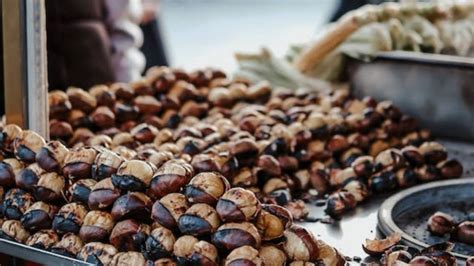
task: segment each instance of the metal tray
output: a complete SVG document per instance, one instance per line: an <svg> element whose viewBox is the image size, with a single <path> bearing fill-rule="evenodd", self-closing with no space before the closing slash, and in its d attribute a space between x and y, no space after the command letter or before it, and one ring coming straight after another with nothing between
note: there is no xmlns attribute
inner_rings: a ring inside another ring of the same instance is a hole
<svg viewBox="0 0 474 266"><path fill-rule="evenodd" d="M371 96L378 100L390 99L406 113L418 119L423 127L428 128L437 136L441 137L474 142L474 58L470 58L455 56L396 51L379 54L372 62L365 62L349 58L346 71L347 77L355 96Z"/></svg>
<svg viewBox="0 0 474 266"><path fill-rule="evenodd" d="M381 206L378 213L378 225L381 231L386 235L396 232L402 232L402 241L407 244L419 248L424 248L431 245L449 240L449 236L439 237L431 235L427 230L427 221L430 216L437 211L442 211L452 215L457 221L466 219L467 215L474 211L474 178L440 181L417 186L400 192L387 199ZM454 245L453 254L459 259L467 259L468 255L474 255L474 246L454 241Z"/></svg>

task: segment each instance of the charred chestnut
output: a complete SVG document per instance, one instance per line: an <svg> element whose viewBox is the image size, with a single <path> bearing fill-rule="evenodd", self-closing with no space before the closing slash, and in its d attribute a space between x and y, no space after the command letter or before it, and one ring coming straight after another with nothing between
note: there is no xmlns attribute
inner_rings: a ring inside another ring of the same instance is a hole
<svg viewBox="0 0 474 266"><path fill-rule="evenodd" d="M112 175L112 181L115 187L123 190L130 191L144 191L150 184L155 169L151 164L143 161L137 160L130 160L122 163L115 174Z"/></svg>
<svg viewBox="0 0 474 266"><path fill-rule="evenodd" d="M144 257L140 252L133 251L129 251L127 252L120 252L114 255L110 265L124 266L126 265L147 266L146 261Z"/></svg>
<svg viewBox="0 0 474 266"><path fill-rule="evenodd" d="M230 251L237 248L242 246L247 245L251 246L255 248L260 248L261 238L256 227L252 224L247 222L243 222L241 223L227 223L220 226L216 232L212 236L212 242L219 250L226 251Z"/></svg>
<svg viewBox="0 0 474 266"><path fill-rule="evenodd" d="M144 248L145 242L147 237L150 233L151 229L148 225L139 223L132 219L119 221L114 227L110 235L109 239L111 244L115 246L118 250L123 251L138 251Z"/></svg>
<svg viewBox="0 0 474 266"><path fill-rule="evenodd" d="M470 221L464 221L455 228L455 238L460 241L469 245L474 245L474 222Z"/></svg>
<svg viewBox="0 0 474 266"><path fill-rule="evenodd" d="M42 230L32 235L26 240L26 244L33 247L48 250L59 241L59 238L57 234L52 230Z"/></svg>
<svg viewBox="0 0 474 266"><path fill-rule="evenodd" d="M35 196L36 200L42 201L49 202L62 198L62 193L65 186L65 180L63 176L61 176L54 172L49 173L44 173L40 175L38 182L34 187L33 192L34 197Z"/></svg>
<svg viewBox="0 0 474 266"><path fill-rule="evenodd" d="M265 266L266 265L283 266L286 264L286 260L287 260L285 252L279 248L275 246L269 245L265 245L267 246L262 246L259 250L259 256L262 260Z"/></svg>
<svg viewBox="0 0 474 266"><path fill-rule="evenodd" d="M114 221L112 217L109 213L101 211L89 211L85 217L82 225L80 229L79 234L80 238L85 242L90 242L101 241L106 240L109 234L112 230L114 226Z"/></svg>
<svg viewBox="0 0 474 266"><path fill-rule="evenodd" d="M217 229L220 224L219 216L214 208L206 204L202 203L192 205L179 219L178 222L178 226L181 233L196 236L201 236L208 235L212 233Z"/></svg>
<svg viewBox="0 0 474 266"><path fill-rule="evenodd" d="M395 173L397 181L398 186L402 188L410 186L415 185L418 179L416 172L415 173L414 169L408 168L401 168Z"/></svg>
<svg viewBox="0 0 474 266"><path fill-rule="evenodd" d="M61 170L64 164L65 159L69 151L61 142L57 141L51 141L46 144L46 146L42 147L36 156L36 161L40 167L49 172L53 171L57 172Z"/></svg>
<svg viewBox="0 0 474 266"><path fill-rule="evenodd" d="M151 182L150 187L151 192L157 197L162 197L170 193L177 192L188 183L191 178L193 174L193 169L191 165L187 163L182 160L170 160L164 164L158 169Z"/></svg>
<svg viewBox="0 0 474 266"><path fill-rule="evenodd" d="M36 159L36 155L42 147L46 145L45 139L36 133L30 130L24 130L18 135L13 144L15 156L21 161L28 163L34 163Z"/></svg>
<svg viewBox="0 0 474 266"><path fill-rule="evenodd" d="M29 233L22 225L20 221L16 220L7 220L2 223L0 234L0 237L8 240L15 241L21 243L25 243L30 234Z"/></svg>
<svg viewBox="0 0 474 266"><path fill-rule="evenodd" d="M83 205L76 203L70 203L61 207L55 216L52 225L53 229L60 234L68 233L69 232L74 233L78 233L82 225L87 213L87 209Z"/></svg>
<svg viewBox="0 0 474 266"><path fill-rule="evenodd" d="M448 214L441 212L437 212L431 216L428 221L428 230L432 233L436 235L440 235L441 236L447 233L450 233L453 229L454 224L454 220L453 217Z"/></svg>
<svg viewBox="0 0 474 266"><path fill-rule="evenodd" d="M260 203L254 193L248 190L241 188L232 188L222 195L219 199L216 206L216 210L220 217L223 222L237 222L248 221L256 217L261 208Z"/></svg>
<svg viewBox="0 0 474 266"><path fill-rule="evenodd" d="M325 212L329 215L335 217L339 217L346 212L351 210L355 208L357 204L357 202L355 196L347 191L343 190L341 190L330 195L328 199L327 200L327 208L326 206Z"/></svg>
<svg viewBox="0 0 474 266"><path fill-rule="evenodd" d="M77 255L77 259L98 265L110 265L114 256L118 253L114 246L98 242L92 242L83 246L79 253Z"/></svg>
<svg viewBox="0 0 474 266"><path fill-rule="evenodd" d="M293 218L290 212L286 209L278 205L272 204L263 204L262 209L257 218L255 224L261 235L264 241L276 239L281 237L286 229L291 226Z"/></svg>
<svg viewBox="0 0 474 266"><path fill-rule="evenodd" d="M23 215L30 207L34 203L34 199L32 195L20 189L14 188L8 191L5 195L3 202L3 214L5 218L10 219L16 220L20 220Z"/></svg>
<svg viewBox="0 0 474 266"><path fill-rule="evenodd" d="M40 167L37 163L35 163L30 165L26 168L18 172L15 177L15 182L18 187L24 189L28 191L34 191L35 186L37 185L41 175L45 173L45 170Z"/></svg>
<svg viewBox="0 0 474 266"><path fill-rule="evenodd" d="M78 253L79 253L83 246L83 243L81 239L76 235L72 233L68 233L63 236L59 242L54 245L51 249L52 252L61 255L75 258Z"/></svg>
<svg viewBox="0 0 474 266"><path fill-rule="evenodd" d="M57 211L57 207L45 203L40 201L41 202L36 202L28 208L21 219L22 224L27 230L32 231L36 231L44 229L51 229L52 223L54 216Z"/></svg>
<svg viewBox="0 0 474 266"><path fill-rule="evenodd" d="M426 163L433 164L435 164L446 159L447 158L447 154L446 150L443 145L437 142L431 141L433 142L424 142L419 148L420 153L422 154L424 158Z"/></svg>
<svg viewBox="0 0 474 266"><path fill-rule="evenodd" d="M171 256L173 250L173 246L175 242L175 238L173 234L170 230L163 227L159 227L154 229L146 239L144 247L142 251L147 259L153 260L157 260L157 259Z"/></svg>
<svg viewBox="0 0 474 266"><path fill-rule="evenodd" d="M0 186L4 186L6 187L13 186L15 183L15 176L19 174L19 172L21 172L24 167L23 162L22 164L19 160L12 158L8 158L10 159L5 159L0 162Z"/></svg>
<svg viewBox="0 0 474 266"><path fill-rule="evenodd" d="M91 179L81 179L76 182L71 186L68 189L70 197L70 201L80 202L86 205L87 205L89 196L92 189L97 183L95 180Z"/></svg>
<svg viewBox="0 0 474 266"><path fill-rule="evenodd" d="M346 180L343 185L343 189L347 191L354 196L354 197L357 202L361 202L365 200L369 195L369 192L367 186L361 181L355 178L353 178Z"/></svg>
<svg viewBox="0 0 474 266"><path fill-rule="evenodd" d="M187 198L190 203L205 203L210 205L214 205L217 201L230 187L229 183L225 177L220 174L216 172L203 172L193 177L189 183L185 188L185 194Z"/></svg>
<svg viewBox="0 0 474 266"><path fill-rule="evenodd" d="M143 193L139 192L130 192L124 195L123 195L117 199L113 205L111 212L113 219L117 221L122 219L133 218L141 221L145 221L149 220L151 209L153 203L148 196Z"/></svg>
<svg viewBox="0 0 474 266"><path fill-rule="evenodd" d="M183 194L177 193L170 193L154 203L152 209L152 219L163 226L169 229L173 229L176 228L178 220L186 211L188 208L188 204L186 198Z"/></svg>
<svg viewBox="0 0 474 266"><path fill-rule="evenodd" d="M115 187L112 182L111 178L107 178L100 181L95 185L93 186L88 199L88 205L90 209L97 210L101 210L109 208L120 196L120 190Z"/></svg>
<svg viewBox="0 0 474 266"><path fill-rule="evenodd" d="M65 159L65 164L62 170L65 176L72 180L79 179L84 179L91 178L92 166L97 154L97 150L93 148L89 147L84 147L73 151L69 152Z"/></svg>
<svg viewBox="0 0 474 266"><path fill-rule="evenodd" d="M287 255L289 260L314 261L319 258L319 249L318 244L316 239L311 232L300 226L294 225L286 230L284 234L286 238L286 242L284 243L283 247Z"/></svg>
<svg viewBox="0 0 474 266"><path fill-rule="evenodd" d="M208 242L204 241L199 241L193 245L193 251L189 259L190 263L193 265L212 265L217 266L218 254L218 252L215 246Z"/></svg>
<svg viewBox="0 0 474 266"><path fill-rule="evenodd" d="M440 179L441 178L441 174L439 169L434 165L427 164L415 169L416 174L420 181L424 182L428 182Z"/></svg>
<svg viewBox="0 0 474 266"><path fill-rule="evenodd" d="M53 90L55 91L50 91L48 94L49 114L49 118L52 119L58 119L67 117L67 115L71 109L72 108L67 95L65 92L58 90Z"/></svg>
<svg viewBox="0 0 474 266"><path fill-rule="evenodd" d="M394 172L389 170L390 171L385 171L377 173L370 177L368 183L370 188L375 192L386 192L395 189L397 186L397 178Z"/></svg>
<svg viewBox="0 0 474 266"><path fill-rule="evenodd" d="M263 260L259 256L259 252L255 249L253 247L249 246L245 245L247 246L242 246L231 251L225 260L225 261L224 265L229 266L237 266L250 265L259 266L263 265Z"/></svg>
<svg viewBox="0 0 474 266"><path fill-rule="evenodd" d="M91 169L92 169L92 177L97 180L101 180L105 178L110 177L117 172L117 170L124 160L121 156L114 152L104 149L97 155Z"/></svg>

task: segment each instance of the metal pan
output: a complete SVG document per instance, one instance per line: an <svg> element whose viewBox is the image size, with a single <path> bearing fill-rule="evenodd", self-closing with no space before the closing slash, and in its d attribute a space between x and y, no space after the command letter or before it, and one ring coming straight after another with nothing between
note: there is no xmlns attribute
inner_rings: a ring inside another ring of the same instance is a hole
<svg viewBox="0 0 474 266"><path fill-rule="evenodd" d="M457 220L464 220L470 212L474 212L474 178L463 178L463 179L440 181L417 186L400 192L387 199L380 207L378 213L378 225L383 234L388 235L394 232L402 232L402 240L405 244L419 248L424 248L434 244L449 240L449 236L443 237L432 236L427 230L427 220L435 211L442 211L452 215ZM457 242L453 242L455 245L452 253L459 259L467 259L468 255L474 255L474 246L469 245Z"/></svg>

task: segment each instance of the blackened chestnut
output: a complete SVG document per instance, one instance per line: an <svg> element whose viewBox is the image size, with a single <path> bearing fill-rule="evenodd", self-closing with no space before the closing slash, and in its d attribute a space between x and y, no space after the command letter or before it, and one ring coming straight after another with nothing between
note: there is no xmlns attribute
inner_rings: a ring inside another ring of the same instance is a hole
<svg viewBox="0 0 474 266"><path fill-rule="evenodd" d="M36 161L40 167L49 172L53 171L57 172L61 170L64 165L65 158L69 151L61 142L57 141L50 141L43 147L39 151L36 156Z"/></svg>
<svg viewBox="0 0 474 266"><path fill-rule="evenodd" d="M20 188L31 192L35 190L34 189L35 185L37 185L41 175L47 172L36 163L32 164L18 172L15 177L15 181L16 185Z"/></svg>
<svg viewBox="0 0 474 266"><path fill-rule="evenodd" d="M409 146L405 146L401 151L402 154L408 163L412 166L419 166L423 164L424 162L424 158L417 147L410 145Z"/></svg>
<svg viewBox="0 0 474 266"><path fill-rule="evenodd" d="M92 189L97 183L98 182L93 179L81 179L77 181L73 184L73 185L69 187L68 192L69 190L70 201L80 202L86 205L88 204L88 202L89 196L92 190Z"/></svg>
<svg viewBox="0 0 474 266"><path fill-rule="evenodd" d="M47 172L40 175L38 182L34 187L33 192L34 197L35 196L36 200L42 201L49 202L59 199L62 197L63 190L65 186L65 181L64 177L54 172Z"/></svg>
<svg viewBox="0 0 474 266"><path fill-rule="evenodd" d="M400 169L395 173L397 181L398 186L402 188L414 185L417 181L418 180L417 173L412 168L408 167L409 168L402 168Z"/></svg>
<svg viewBox="0 0 474 266"><path fill-rule="evenodd" d="M177 193L170 193L154 203L152 209L152 219L161 225L171 230L176 228L178 219L185 213L188 208L187 198L183 194Z"/></svg>
<svg viewBox="0 0 474 266"><path fill-rule="evenodd" d="M343 190L339 191L337 191L331 194L327 200L327 205L325 211L328 215L335 217L339 217L344 213L354 209L357 203L355 196L347 191Z"/></svg>
<svg viewBox="0 0 474 266"><path fill-rule="evenodd" d="M65 159L64 166L62 170L64 175L65 176L72 180L80 179L84 179L91 178L92 166L97 154L97 150L93 148L89 147L83 147L76 150L69 152Z"/></svg>
<svg viewBox="0 0 474 266"><path fill-rule="evenodd" d="M26 240L26 244L33 247L48 250L59 241L59 238L57 234L52 230L42 230L32 235Z"/></svg>
<svg viewBox="0 0 474 266"><path fill-rule="evenodd" d="M23 130L15 140L13 144L15 156L21 161L28 163L34 163L36 160L36 155L42 147L46 145L45 139L35 132L28 130Z"/></svg>
<svg viewBox="0 0 474 266"><path fill-rule="evenodd" d="M385 192L390 191L396 188L398 183L397 182L397 178L394 172L389 170L388 171L384 171L376 173L369 178L368 184L372 191L377 192Z"/></svg>
<svg viewBox="0 0 474 266"><path fill-rule="evenodd" d="M142 221L147 221L150 219L151 209L153 203L149 197L145 194L140 192L128 192L127 194L123 195L116 200L112 207L111 214L114 220L117 221L130 218L136 219Z"/></svg>
<svg viewBox="0 0 474 266"><path fill-rule="evenodd" d="M136 221L132 219L129 219L118 222L114 227L110 235L109 239L111 244L115 246L119 251L138 251L144 248L145 242L147 238L151 231L150 226L145 224L141 224Z"/></svg>
<svg viewBox="0 0 474 266"><path fill-rule="evenodd" d="M92 242L85 244L77 255L77 259L98 265L110 265L114 256L118 253L114 246L98 242Z"/></svg>
<svg viewBox="0 0 474 266"><path fill-rule="evenodd" d="M165 163L158 169L151 182L150 187L151 192L157 197L162 197L170 193L179 192L179 190L187 184L191 178L194 172L192 166L184 161L183 160L175 159L176 160L171 160Z"/></svg>
<svg viewBox="0 0 474 266"><path fill-rule="evenodd" d="M421 154L422 154L424 158L426 163L433 164L435 164L446 159L447 157L447 152L444 146L437 142L431 141L427 142L424 142L424 143L420 145L419 150Z"/></svg>
<svg viewBox="0 0 474 266"><path fill-rule="evenodd" d="M76 203L69 203L62 206L55 216L52 225L53 229L60 234L68 233L69 232L74 233L78 233L82 225L87 213L87 209L83 205Z"/></svg>
<svg viewBox="0 0 474 266"><path fill-rule="evenodd" d="M40 201L36 202L28 208L21 219L22 224L27 230L32 231L36 231L44 229L51 229L53 219L58 209L54 206Z"/></svg>
<svg viewBox="0 0 474 266"><path fill-rule="evenodd" d="M143 191L149 186L155 170L154 166L147 162L142 161L138 160L130 160L122 163L115 174L112 175L112 181L115 187L127 191Z"/></svg>
<svg viewBox="0 0 474 266"><path fill-rule="evenodd" d="M260 211L261 207L260 203L254 193L248 190L241 188L232 188L222 195L219 199L216 206L216 210L220 217L223 222L237 222L248 221L256 217Z"/></svg>
<svg viewBox="0 0 474 266"><path fill-rule="evenodd" d="M286 230L284 234L286 238L286 242L284 243L283 247L287 255L289 260L314 261L319 258L319 249L318 244L316 239L311 232L304 228L300 226L296 225L292 225L289 229Z"/></svg>
<svg viewBox="0 0 474 266"><path fill-rule="evenodd" d="M124 160L121 156L116 153L109 150L104 149L96 156L94 162L92 166L92 178L97 180L101 180L105 178L110 177L117 172L117 170Z"/></svg>
<svg viewBox="0 0 474 266"><path fill-rule="evenodd" d="M227 257L226 257L224 265L227 266L243 266L245 265L260 266L264 265L263 262L262 258L260 258L258 250L250 246L246 245L247 246L242 246L231 251Z"/></svg>
<svg viewBox="0 0 474 266"><path fill-rule="evenodd" d="M453 217L448 214L441 212L437 212L431 216L430 217L427 224L428 228L428 230L432 233L436 235L440 235L441 236L452 231L454 227L454 221Z"/></svg>
<svg viewBox="0 0 474 266"><path fill-rule="evenodd" d="M189 183L185 188L185 194L187 198L190 203L205 203L210 205L214 205L217 201L230 187L230 185L226 178L217 172L203 172L193 177Z"/></svg>
<svg viewBox="0 0 474 266"><path fill-rule="evenodd" d="M23 163L16 159L12 158L7 158L9 159L5 159L0 162L0 186L4 186L6 187L13 186L15 183L15 177L24 167Z"/></svg>
<svg viewBox="0 0 474 266"><path fill-rule="evenodd" d="M140 252L132 251L128 251L126 252L120 252L114 255L110 265L124 266L129 265L144 266L148 265L144 257Z"/></svg>
<svg viewBox="0 0 474 266"><path fill-rule="evenodd" d="M248 222L244 222L240 223L227 223L220 226L216 232L212 236L212 242L219 250L226 251L230 251L237 248L241 246L247 245L251 246L255 248L259 248L261 243L261 238L257 228L252 224Z"/></svg>
<svg viewBox="0 0 474 266"><path fill-rule="evenodd" d="M15 241L21 243L25 243L25 242L30 235L28 231L23 227L20 221L16 220L7 220L2 223L0 234L0 237L8 240Z"/></svg>
<svg viewBox="0 0 474 266"><path fill-rule="evenodd" d="M345 181L342 188L352 194L357 202L361 202L365 200L369 195L369 191L365 183L355 178L352 178Z"/></svg>
<svg viewBox="0 0 474 266"><path fill-rule="evenodd" d="M144 248L142 251L146 258L151 260L155 260L160 258L171 257L173 250L173 246L175 242L175 238L172 232L164 227L158 227L153 230L147 238L145 242Z"/></svg>
<svg viewBox="0 0 474 266"><path fill-rule="evenodd" d="M78 253L79 253L83 246L83 243L81 239L76 235L72 233L68 233L63 236L59 242L54 245L51 249L52 252L58 254L69 257L71 257L75 258Z"/></svg>
<svg viewBox="0 0 474 266"><path fill-rule="evenodd" d="M275 204L263 204L262 209L257 218L255 224L261 235L264 241L268 240L272 240L281 237L286 229L292 225L292 221L293 219L291 213L285 208Z"/></svg>
<svg viewBox="0 0 474 266"><path fill-rule="evenodd" d="M276 246L270 245L264 245L266 246L262 246L259 250L259 256L263 261L264 265L282 266L286 265L286 262L287 258L285 252L281 249Z"/></svg>
<svg viewBox="0 0 474 266"><path fill-rule="evenodd" d="M21 189L13 188L8 191L5 195L3 202L3 214L6 219L20 220L23 215L30 207L34 203L34 199L32 195L28 193Z"/></svg>
<svg viewBox="0 0 474 266"><path fill-rule="evenodd" d="M79 234L80 238L86 243L91 242L98 242L103 241L107 239L114 226L114 221L111 214L107 212L101 211L91 211L86 214L83 223L80 229Z"/></svg>
<svg viewBox="0 0 474 266"><path fill-rule="evenodd" d="M192 205L179 219L178 222L178 226L181 233L196 236L203 236L208 235L216 231L220 223L219 217L215 209L209 205L202 203Z"/></svg>
<svg viewBox="0 0 474 266"><path fill-rule="evenodd" d="M88 199L88 205L90 209L97 210L101 210L106 209L110 207L114 204L115 200L120 197L120 190L115 187L112 182L111 178L107 178L100 181L95 185L93 186Z"/></svg>

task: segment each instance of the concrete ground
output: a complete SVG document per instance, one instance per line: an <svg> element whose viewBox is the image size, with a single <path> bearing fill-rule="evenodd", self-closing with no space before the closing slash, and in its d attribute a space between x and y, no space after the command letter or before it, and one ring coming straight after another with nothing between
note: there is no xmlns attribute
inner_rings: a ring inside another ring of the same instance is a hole
<svg viewBox="0 0 474 266"><path fill-rule="evenodd" d="M160 7L161 17L161 25L164 35L166 47L171 64L190 70L210 66L222 68L230 72L236 68L236 63L233 56L233 52L240 51L249 52L258 51L261 46L269 47L274 53L281 55L285 52L289 44L305 42L317 33L317 29L327 21L337 2L332 0L180 0L163 0Z"/></svg>

